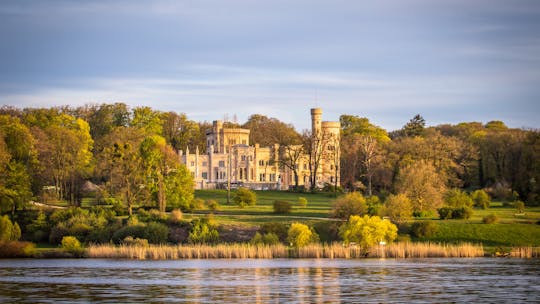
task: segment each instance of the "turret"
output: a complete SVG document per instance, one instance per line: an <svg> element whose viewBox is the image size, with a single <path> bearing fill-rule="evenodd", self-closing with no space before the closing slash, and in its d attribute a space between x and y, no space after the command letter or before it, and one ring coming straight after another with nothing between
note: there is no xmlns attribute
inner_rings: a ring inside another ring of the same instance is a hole
<svg viewBox="0 0 540 304"><path fill-rule="evenodd" d="M321 125L322 109L320 108L313 108L311 109L312 127L312 134L320 134L321 129Z"/></svg>

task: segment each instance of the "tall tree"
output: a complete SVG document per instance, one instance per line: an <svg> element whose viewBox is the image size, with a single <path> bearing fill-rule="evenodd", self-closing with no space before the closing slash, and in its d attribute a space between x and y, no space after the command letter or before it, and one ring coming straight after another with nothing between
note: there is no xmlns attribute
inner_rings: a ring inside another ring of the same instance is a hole
<svg viewBox="0 0 540 304"><path fill-rule="evenodd" d="M263 146L271 146L277 143L280 145L293 145L301 143L301 136L296 131L292 125L284 123L275 118L269 118L263 115L255 114L248 118L248 121L241 126L244 128L250 129L250 142L253 144L257 143Z"/></svg>
<svg viewBox="0 0 540 304"><path fill-rule="evenodd" d="M197 139L198 134L200 133L199 126L196 122L189 120L184 113L178 114L174 112L168 112L163 114L163 135L167 142L169 144L176 150L184 150L188 146L192 152L197 148L199 143Z"/></svg>

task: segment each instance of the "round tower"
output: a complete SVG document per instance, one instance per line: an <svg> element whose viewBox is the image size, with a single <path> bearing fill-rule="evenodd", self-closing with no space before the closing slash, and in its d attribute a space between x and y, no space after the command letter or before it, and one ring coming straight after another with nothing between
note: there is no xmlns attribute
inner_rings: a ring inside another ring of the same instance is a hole
<svg viewBox="0 0 540 304"><path fill-rule="evenodd" d="M313 108L311 109L312 127L312 134L320 134L321 132L321 126L322 120L321 122L322 114L322 109L320 108Z"/></svg>

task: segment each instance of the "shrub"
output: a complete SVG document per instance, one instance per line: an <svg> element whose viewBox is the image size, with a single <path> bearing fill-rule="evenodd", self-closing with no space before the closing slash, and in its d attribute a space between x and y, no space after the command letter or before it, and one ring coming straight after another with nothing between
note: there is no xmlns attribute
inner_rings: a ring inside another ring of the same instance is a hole
<svg viewBox="0 0 540 304"><path fill-rule="evenodd" d="M452 219L468 219L472 216L473 212L472 208L466 207L460 207L462 208L457 208L452 210Z"/></svg>
<svg viewBox="0 0 540 304"><path fill-rule="evenodd" d="M303 247L309 244L314 243L319 241L318 235L311 229L306 225L299 223L293 223L288 230L287 236L287 240L292 247Z"/></svg>
<svg viewBox="0 0 540 304"><path fill-rule="evenodd" d="M357 192L351 192L337 199L334 204L332 212L332 217L343 219L348 219L352 215L362 215L366 214L368 210L365 198L361 194Z"/></svg>
<svg viewBox="0 0 540 304"><path fill-rule="evenodd" d="M411 232L414 237L421 238L426 238L433 237L438 230L438 226L435 222L431 221L416 221L418 222L414 222L411 226Z"/></svg>
<svg viewBox="0 0 540 304"><path fill-rule="evenodd" d="M251 244L256 245L264 244L265 245L275 245L280 243L279 239L277 235L272 233L270 233L262 235L258 232L256 232L254 236L250 241Z"/></svg>
<svg viewBox="0 0 540 304"><path fill-rule="evenodd" d="M286 201L281 201L277 200L273 202L273 207L274 213L279 214L285 214L290 213L292 209L292 205L290 202Z"/></svg>
<svg viewBox="0 0 540 304"><path fill-rule="evenodd" d="M366 203L368 208L367 212L370 216L377 215L378 215L381 208L383 206L379 197L375 195L373 195L366 198Z"/></svg>
<svg viewBox="0 0 540 304"><path fill-rule="evenodd" d="M37 242L42 242L48 240L48 235L49 237L51 227L47 221L47 217L44 213L40 211L35 219L31 223L26 226L26 232L30 237L32 241Z"/></svg>
<svg viewBox="0 0 540 304"><path fill-rule="evenodd" d="M452 218L452 210L454 209L447 207L442 207L437 210L439 214L439 217L441 220L450 219Z"/></svg>
<svg viewBox="0 0 540 304"><path fill-rule="evenodd" d="M135 238L128 236L122 242L123 245L129 246L144 247L148 247L149 245L149 243L147 239Z"/></svg>
<svg viewBox="0 0 540 304"><path fill-rule="evenodd" d="M471 193L471 197L473 201L475 206L480 208L485 209L489 208L491 201L491 200L487 192L481 189L475 191Z"/></svg>
<svg viewBox="0 0 540 304"><path fill-rule="evenodd" d="M61 244L61 248L65 251L71 254L76 257L80 257L84 254L84 249L79 241L76 237L72 236L64 236L62 239Z"/></svg>
<svg viewBox="0 0 540 304"><path fill-rule="evenodd" d="M483 223L488 224L490 224L495 223L499 221L499 218L494 214L490 214L482 218Z"/></svg>
<svg viewBox="0 0 540 304"><path fill-rule="evenodd" d="M112 237L112 241L117 244L118 244L123 241L126 237L130 236L133 238L145 238L145 232L144 228L145 228L142 224L139 224L135 225L131 225L125 226L114 232L113 236Z"/></svg>
<svg viewBox="0 0 540 304"><path fill-rule="evenodd" d="M353 242L357 243L361 248L366 249L379 243L380 241L391 242L397 237L397 227L389 221L376 216L372 216L364 215L363 217L354 215L349 218L349 221L341 226L340 231L340 235L346 244Z"/></svg>
<svg viewBox="0 0 540 304"><path fill-rule="evenodd" d="M256 194L252 191L246 188L240 187L236 192L236 193L233 199L234 202L241 207L245 207L247 205L252 206L256 205Z"/></svg>
<svg viewBox="0 0 540 304"><path fill-rule="evenodd" d="M190 209L193 210L199 210L204 208L204 200L199 198L196 198L192 200L190 204Z"/></svg>
<svg viewBox="0 0 540 304"><path fill-rule="evenodd" d="M12 223L8 216L4 215L5 216L0 217L0 242L16 241L16 240L20 239L21 235L21 231L19 226L16 222Z"/></svg>
<svg viewBox="0 0 540 304"><path fill-rule="evenodd" d="M167 242L169 230L167 226L161 223L155 222L149 222L144 228L144 238L148 240L150 243L157 244L163 244Z"/></svg>
<svg viewBox="0 0 540 304"><path fill-rule="evenodd" d="M412 213L413 209L410 199L406 195L402 194L397 195L389 195L386 200L384 206L381 213L390 218L394 222L398 223L402 223L406 221L412 217Z"/></svg>
<svg viewBox="0 0 540 304"><path fill-rule="evenodd" d="M298 204L299 206L304 208L307 207L308 203L308 200L306 198L302 197L298 197Z"/></svg>
<svg viewBox="0 0 540 304"><path fill-rule="evenodd" d="M0 258L23 258L30 257L34 256L35 252L35 244L29 242L13 241L6 242L0 242Z"/></svg>
<svg viewBox="0 0 540 304"><path fill-rule="evenodd" d="M172 210L169 216L169 222L173 224L177 224L181 222L183 217L183 215L182 211L178 209L173 209L175 210Z"/></svg>
<svg viewBox="0 0 540 304"><path fill-rule="evenodd" d="M282 223L276 222L268 222L270 223L265 223L260 226L260 232L263 234L267 234L272 233L278 236L279 240L282 241L282 242L286 240L287 236L288 229L286 225Z"/></svg>
<svg viewBox="0 0 540 304"><path fill-rule="evenodd" d="M525 209L525 206L523 202L518 200L519 201L515 201L513 204L516 209L517 213L521 214L524 213Z"/></svg>
<svg viewBox="0 0 540 304"><path fill-rule="evenodd" d="M205 203L207 207L207 208L211 210L218 210L219 208L219 204L216 200L210 199L208 201L207 199Z"/></svg>
<svg viewBox="0 0 540 304"><path fill-rule="evenodd" d="M339 239L339 228L341 223L334 221L330 222L326 221L318 221L313 224L313 228L315 232L319 235L320 241L324 242L329 243L337 242Z"/></svg>
<svg viewBox="0 0 540 304"><path fill-rule="evenodd" d="M219 239L219 233L212 223L207 219L196 219L192 221L192 227L188 237L188 243L216 243Z"/></svg>
<svg viewBox="0 0 540 304"><path fill-rule="evenodd" d="M167 214L156 209L151 209L147 211L143 209L139 209L138 212L138 219L144 222L160 222L165 223L167 220Z"/></svg>
<svg viewBox="0 0 540 304"><path fill-rule="evenodd" d="M448 206L453 208L472 207L473 205L473 201L469 195L465 192L461 190L457 189L452 189L447 191L444 197L445 203Z"/></svg>

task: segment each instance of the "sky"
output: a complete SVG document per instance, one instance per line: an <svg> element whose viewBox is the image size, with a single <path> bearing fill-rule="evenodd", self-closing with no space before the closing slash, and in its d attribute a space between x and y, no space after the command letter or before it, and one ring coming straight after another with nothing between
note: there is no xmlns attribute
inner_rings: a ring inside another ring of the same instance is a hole
<svg viewBox="0 0 540 304"><path fill-rule="evenodd" d="M293 124L299 132L310 127L309 108L322 107L324 120L337 121L342 113L366 118L389 131L399 129L416 114L421 114L429 125L475 121L503 120L509 127L540 128L540 1L534 0L390 0L326 1L310 0L234 1L167 1L114 0L108 1L32 0L1 0L0 5L0 104L21 107L43 107L124 102L132 107L149 106L157 110L181 112L197 122L229 118L244 122L252 114L261 114Z"/></svg>

